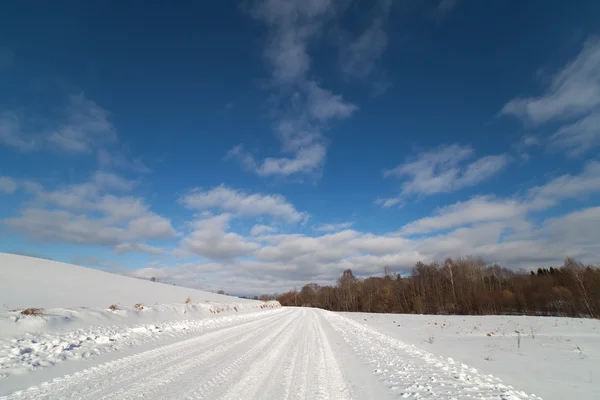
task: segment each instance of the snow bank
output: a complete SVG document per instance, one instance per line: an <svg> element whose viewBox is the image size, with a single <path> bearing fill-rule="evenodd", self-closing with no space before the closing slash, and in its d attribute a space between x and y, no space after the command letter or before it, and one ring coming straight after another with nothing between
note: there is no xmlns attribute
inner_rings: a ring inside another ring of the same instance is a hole
<svg viewBox="0 0 600 400"><path fill-rule="evenodd" d="M205 333L265 317L266 312L250 312L240 315L233 315L211 318L176 320L133 325L99 325L62 332L42 331L35 333L26 333L12 337L0 337L0 381L12 375L19 375L50 366L66 361L88 359L97 355L157 341L167 337L178 337L193 333ZM283 308L279 308L269 312L280 312Z"/></svg>

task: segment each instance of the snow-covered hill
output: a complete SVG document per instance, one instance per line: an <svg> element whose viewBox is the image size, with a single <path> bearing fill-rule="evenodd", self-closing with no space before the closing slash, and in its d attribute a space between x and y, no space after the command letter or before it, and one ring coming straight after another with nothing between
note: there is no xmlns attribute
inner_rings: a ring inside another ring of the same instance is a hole
<svg viewBox="0 0 600 400"><path fill-rule="evenodd" d="M132 306L139 303L147 305L182 303L189 297L194 304L207 301L226 304L255 303L255 301L243 299L187 288L148 281L68 264L25 256L0 253L0 306L6 309L52 308L108 307L113 304Z"/></svg>

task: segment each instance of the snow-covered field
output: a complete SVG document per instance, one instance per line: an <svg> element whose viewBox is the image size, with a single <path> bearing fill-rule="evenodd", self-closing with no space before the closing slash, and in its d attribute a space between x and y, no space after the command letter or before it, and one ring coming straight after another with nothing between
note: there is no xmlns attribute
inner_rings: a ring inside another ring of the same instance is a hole
<svg viewBox="0 0 600 400"><path fill-rule="evenodd" d="M547 399L600 399L600 320L565 318L518 316L450 316L342 313L348 318L375 329L388 336L432 353L451 358L501 378L504 382Z"/></svg>
<svg viewBox="0 0 600 400"><path fill-rule="evenodd" d="M142 397L152 399L379 399L406 398L459 399L562 399L568 397L579 399L600 399L600 321L562 318L431 316L335 313L307 308L280 308L277 302L263 303L139 280L45 260L0 254L0 304L6 304L0 314L0 399L124 399ZM20 309L42 307L38 315L23 315ZM519 349L517 331L522 332Z"/></svg>

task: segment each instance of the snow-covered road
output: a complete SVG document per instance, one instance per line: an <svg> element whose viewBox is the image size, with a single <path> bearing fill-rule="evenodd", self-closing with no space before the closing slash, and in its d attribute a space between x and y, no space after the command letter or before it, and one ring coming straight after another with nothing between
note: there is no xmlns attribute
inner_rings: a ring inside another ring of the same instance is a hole
<svg viewBox="0 0 600 400"><path fill-rule="evenodd" d="M513 399L536 398L504 384L498 379L450 359L445 359L415 348L338 314L307 308L286 308L267 312L257 318L240 318L239 323L202 333L193 333L183 339L92 366L80 360L85 369L9 394L7 399L52 399L65 398L88 399L257 399L381 399L405 397L447 399L480 398Z"/></svg>

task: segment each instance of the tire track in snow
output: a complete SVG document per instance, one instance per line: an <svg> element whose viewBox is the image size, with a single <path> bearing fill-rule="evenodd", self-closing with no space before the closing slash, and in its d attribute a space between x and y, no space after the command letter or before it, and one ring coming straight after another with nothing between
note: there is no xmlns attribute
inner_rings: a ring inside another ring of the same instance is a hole
<svg viewBox="0 0 600 400"><path fill-rule="evenodd" d="M315 310L300 309L296 311L295 326L279 343L260 359L256 359L245 375L238 383L222 396L214 397L228 400L246 398L289 399L336 399L343 400L351 398L340 368L334 356L325 333L321 328Z"/></svg>
<svg viewBox="0 0 600 400"><path fill-rule="evenodd" d="M206 353L209 348L225 351L230 347L224 343L230 342L231 346L243 344L257 334L261 334L279 324L280 319L291 312L288 310L257 320L241 324L182 341L138 354L113 361L56 379L0 399L51 399L65 397L84 399L109 398L116 393L125 396L122 389L130 383L149 376L170 375L169 369L175 366L181 361L200 354L201 360L196 360L199 364L219 354L215 352ZM150 387L141 388L142 392L149 391ZM206 352L205 358L201 355Z"/></svg>
<svg viewBox="0 0 600 400"><path fill-rule="evenodd" d="M504 384L498 379L452 360L439 357L394 339L359 323L330 312L312 309L286 309L250 322L241 318L237 324L85 370L13 394L7 399L51 399L64 398L87 399L130 399L142 397L148 399L258 399L281 400L334 399L338 400L371 398L368 393L377 393L379 398L397 397L449 399L539 399Z"/></svg>

